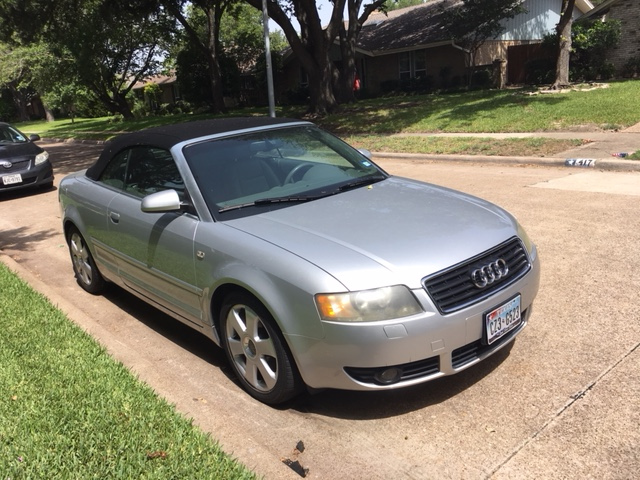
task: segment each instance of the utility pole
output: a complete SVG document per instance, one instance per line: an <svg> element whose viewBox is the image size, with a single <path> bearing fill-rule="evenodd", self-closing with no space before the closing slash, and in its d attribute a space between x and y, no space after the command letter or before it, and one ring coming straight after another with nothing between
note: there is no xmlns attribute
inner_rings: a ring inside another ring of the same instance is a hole
<svg viewBox="0 0 640 480"><path fill-rule="evenodd" d="M273 79L269 32L269 18L267 8L267 0L262 0L263 20L264 39L265 49L268 94L269 108L269 116L275 119L275 103Z"/></svg>

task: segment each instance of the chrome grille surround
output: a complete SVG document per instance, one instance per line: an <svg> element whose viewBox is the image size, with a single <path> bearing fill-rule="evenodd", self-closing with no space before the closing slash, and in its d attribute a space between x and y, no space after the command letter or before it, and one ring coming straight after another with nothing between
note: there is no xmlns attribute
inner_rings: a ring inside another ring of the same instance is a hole
<svg viewBox="0 0 640 480"><path fill-rule="evenodd" d="M507 241L464 262L425 278L422 281L423 286L433 301L441 314L450 314L476 303L490 296L521 278L531 270L531 265L526 249L518 237L513 237ZM471 276L473 271L502 259L508 266L508 273L482 288L476 287Z"/></svg>

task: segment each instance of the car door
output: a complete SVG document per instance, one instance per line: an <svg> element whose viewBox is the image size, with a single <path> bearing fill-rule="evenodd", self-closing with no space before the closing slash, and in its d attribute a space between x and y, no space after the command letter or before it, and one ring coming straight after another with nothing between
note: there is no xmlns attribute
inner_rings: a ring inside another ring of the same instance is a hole
<svg viewBox="0 0 640 480"><path fill-rule="evenodd" d="M119 153L120 163L126 165L120 193L111 200L107 209L107 237L104 241L111 249L117 260L119 275L127 286L185 320L199 324L202 318L200 304L201 290L195 286L194 238L199 221L195 214L183 212L151 213L141 212L141 202L145 196L162 190L175 189L183 200L187 194L183 181L169 151L155 147L137 146Z"/></svg>

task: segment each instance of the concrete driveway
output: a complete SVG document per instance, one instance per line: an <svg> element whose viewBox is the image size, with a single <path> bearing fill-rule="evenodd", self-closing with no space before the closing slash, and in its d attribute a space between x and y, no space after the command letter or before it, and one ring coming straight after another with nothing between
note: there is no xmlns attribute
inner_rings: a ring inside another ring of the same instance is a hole
<svg viewBox="0 0 640 480"><path fill-rule="evenodd" d="M114 287L104 296L89 296L75 284L60 225L56 191L0 196L0 258L98 340L117 358L222 444L223 448L266 479L301 478L283 462L298 462L311 479L385 479L392 478L517 479L562 478L632 479L640 472L640 212L640 173L590 171L559 167L427 162L386 158L379 163L391 173L426 180L475 194L506 207L520 220L539 247L543 270L541 288L530 324L509 349L458 375L397 392L365 393L330 391L303 397L278 410L253 401L234 382L220 350L201 336ZM65 173L84 167L95 158L99 149L88 145L48 144L58 180Z"/></svg>

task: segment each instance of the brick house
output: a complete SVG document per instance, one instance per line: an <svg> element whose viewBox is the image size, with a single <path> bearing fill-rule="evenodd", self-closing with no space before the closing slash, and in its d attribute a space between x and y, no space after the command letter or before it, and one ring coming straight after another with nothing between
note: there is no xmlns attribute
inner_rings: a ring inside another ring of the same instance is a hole
<svg viewBox="0 0 640 480"><path fill-rule="evenodd" d="M423 4L391 11L387 13L374 12L363 26L358 39L357 52L358 75L367 94L378 95L396 85L424 82L435 87L461 83L468 72L466 68L469 53L450 38L443 29L441 23L441 6L444 0L428 0ZM540 44L546 34L553 32L559 20L562 0L522 0L526 12L504 21L505 32L497 38L486 42L477 54L474 67L489 67L493 65L508 67L510 62L516 65L516 69L502 69L502 83L513 83L518 81L524 64L530 55L535 55L535 49L510 49L510 47ZM304 85L305 77L299 64L293 56L285 64L285 75L279 78L286 84L278 86L280 91L293 90ZM576 0L574 15L575 20L594 8L589 0ZM339 63L339 49L336 47L334 59ZM630 3L639 0L625 0Z"/></svg>
<svg viewBox="0 0 640 480"><path fill-rule="evenodd" d="M581 17L581 19L591 19L616 20L621 23L621 28L623 41L615 48L609 51L606 59L613 64L618 74L624 74L624 68L627 62L634 60L640 62L640 0L607 0L591 10Z"/></svg>
<svg viewBox="0 0 640 480"><path fill-rule="evenodd" d="M158 108L159 104L173 104L180 100L181 96L177 81L177 77L173 73L169 75L160 74L148 77L136 83L132 89L136 96L140 99L148 103L152 109ZM152 99L146 98L144 90L145 86L150 83L157 84L160 88L160 97Z"/></svg>

